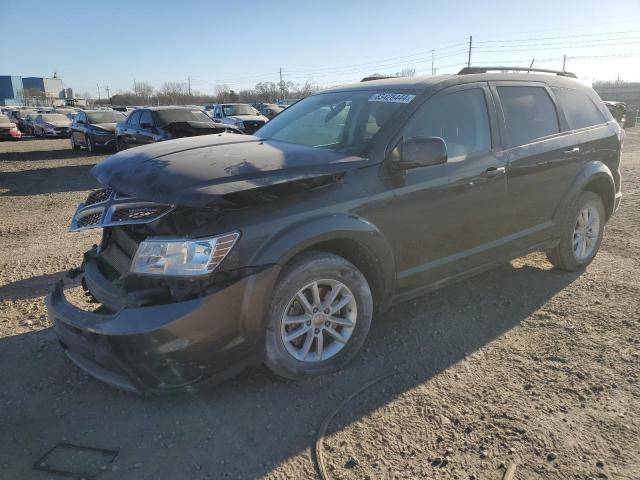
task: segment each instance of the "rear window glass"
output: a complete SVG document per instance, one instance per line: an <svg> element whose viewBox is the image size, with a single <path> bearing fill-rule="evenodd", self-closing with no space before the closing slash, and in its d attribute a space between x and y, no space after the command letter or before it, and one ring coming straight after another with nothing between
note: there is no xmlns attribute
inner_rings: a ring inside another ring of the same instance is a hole
<svg viewBox="0 0 640 480"><path fill-rule="evenodd" d="M506 137L506 146L511 147L528 144L537 139L558 133L559 129L557 114L553 103L544 88L538 87L503 86L497 88L505 119L507 139Z"/></svg>
<svg viewBox="0 0 640 480"><path fill-rule="evenodd" d="M605 118L588 96L581 92L569 89L562 88L554 89L555 94L568 122L569 127L573 130L592 126L605 123Z"/></svg>

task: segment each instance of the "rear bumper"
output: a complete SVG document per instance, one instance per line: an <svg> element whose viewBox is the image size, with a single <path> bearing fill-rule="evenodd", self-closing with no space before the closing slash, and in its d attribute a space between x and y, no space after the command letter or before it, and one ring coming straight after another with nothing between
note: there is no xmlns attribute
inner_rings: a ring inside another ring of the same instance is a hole
<svg viewBox="0 0 640 480"><path fill-rule="evenodd" d="M279 267L272 266L258 273L244 277L208 295L188 301L159 305L123 309L113 314L106 315L82 310L69 303L64 296L62 282L46 299L49 316L59 340L68 357L78 366L97 379L121 389L142 393L159 393L184 388L211 377L222 379L251 364L259 363L263 359L264 329L263 320Z"/></svg>

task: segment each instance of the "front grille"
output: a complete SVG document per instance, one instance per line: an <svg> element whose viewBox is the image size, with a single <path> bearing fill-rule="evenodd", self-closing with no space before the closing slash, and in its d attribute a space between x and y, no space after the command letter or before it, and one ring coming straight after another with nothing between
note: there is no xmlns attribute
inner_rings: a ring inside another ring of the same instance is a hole
<svg viewBox="0 0 640 480"><path fill-rule="evenodd" d="M90 213L83 216L78 219L77 223L79 227L83 227L99 224L101 219L102 213L100 212L93 212L95 213Z"/></svg>
<svg viewBox="0 0 640 480"><path fill-rule="evenodd" d="M110 226L120 226L125 224L144 223L150 223L157 220L172 210L173 206L144 201L118 193L110 188L103 188L89 194L85 203L81 204L74 215L69 230L74 231L89 228L98 228Z"/></svg>
<svg viewBox="0 0 640 480"><path fill-rule="evenodd" d="M243 123L246 131L250 133L252 133L256 131L265 124L264 123L263 121L244 121Z"/></svg>
<svg viewBox="0 0 640 480"><path fill-rule="evenodd" d="M69 131L69 129L67 128L56 128L55 131L59 133L68 133Z"/></svg>
<svg viewBox="0 0 640 480"><path fill-rule="evenodd" d="M85 202L85 205L90 205L106 201L112 193L112 189L108 188L103 188L105 189L100 189L90 193Z"/></svg>
<svg viewBox="0 0 640 480"><path fill-rule="evenodd" d="M132 207L119 209L114 212L111 218L113 222L140 220L145 220L152 217L158 216L169 211L171 207L165 206L151 206L149 207Z"/></svg>

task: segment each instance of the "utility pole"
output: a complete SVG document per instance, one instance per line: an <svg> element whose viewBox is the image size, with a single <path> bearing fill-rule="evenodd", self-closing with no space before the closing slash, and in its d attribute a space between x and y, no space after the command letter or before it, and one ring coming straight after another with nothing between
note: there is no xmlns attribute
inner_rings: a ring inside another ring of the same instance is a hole
<svg viewBox="0 0 640 480"><path fill-rule="evenodd" d="M564 54L563 57L563 63L562 70L563 72L566 71L566 54Z"/></svg>
<svg viewBox="0 0 640 480"><path fill-rule="evenodd" d="M190 76L188 76L188 93L190 97L191 95L191 87Z"/></svg>
<svg viewBox="0 0 640 480"><path fill-rule="evenodd" d="M434 64L434 49L432 49L431 52L431 74L434 75L435 75Z"/></svg>
<svg viewBox="0 0 640 480"><path fill-rule="evenodd" d="M470 36L469 39L468 59L468 61L467 66L470 67L471 60L472 44L472 36Z"/></svg>
<svg viewBox="0 0 640 480"><path fill-rule="evenodd" d="M99 83L98 85L97 83L98 95L99 100L101 100L100 89Z"/></svg>
<svg viewBox="0 0 640 480"><path fill-rule="evenodd" d="M280 80L279 85L280 83L281 100L284 100L284 85L282 73L282 69L280 66L279 72L279 76Z"/></svg>
<svg viewBox="0 0 640 480"><path fill-rule="evenodd" d="M106 86L106 89L108 97L109 103L111 103L111 99L109 86Z"/></svg>

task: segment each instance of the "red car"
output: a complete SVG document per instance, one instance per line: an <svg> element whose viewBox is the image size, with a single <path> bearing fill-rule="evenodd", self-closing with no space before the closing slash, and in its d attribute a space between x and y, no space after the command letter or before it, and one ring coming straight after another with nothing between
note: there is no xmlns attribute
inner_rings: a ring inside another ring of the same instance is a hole
<svg viewBox="0 0 640 480"><path fill-rule="evenodd" d="M0 115L0 140L6 139L10 139L17 140L21 138L22 134L18 129L15 123L12 122L8 117L4 115Z"/></svg>

